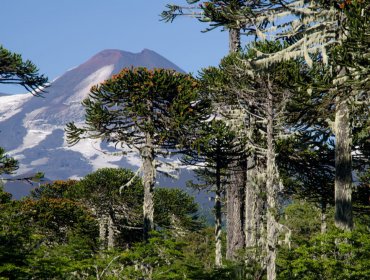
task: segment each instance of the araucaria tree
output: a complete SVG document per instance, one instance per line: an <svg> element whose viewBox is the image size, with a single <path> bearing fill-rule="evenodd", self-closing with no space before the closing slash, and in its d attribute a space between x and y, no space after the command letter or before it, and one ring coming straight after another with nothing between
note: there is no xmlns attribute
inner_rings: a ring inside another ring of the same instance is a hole
<svg viewBox="0 0 370 280"><path fill-rule="evenodd" d="M199 127L194 135L193 141L190 141L192 149L188 149L186 154L182 159L185 164L199 167L195 171L197 178L205 184L192 184L192 186L203 189L208 189L214 191L215 207L215 265L219 268L222 264L222 246L221 241L222 227L222 198L229 183L228 177L234 172L242 172L235 163L241 160L245 153L245 146L244 142L235 130L228 126L223 120L215 120L200 123Z"/></svg>
<svg viewBox="0 0 370 280"><path fill-rule="evenodd" d="M290 132L285 125L286 107L292 94L287 86L299 78L299 64L293 61L270 65L268 70L249 63L256 55L258 51L271 52L279 50L283 47L280 43L267 42L251 44L247 52L231 55L222 61L219 69L211 68L206 72L207 76L219 76L222 82L222 89L230 93L229 104L237 103L242 107L247 118L253 119L253 123L246 130L248 152L252 154L258 167L254 175L255 185L258 189L257 195L265 194L264 202L266 206L266 210L257 205L255 210L259 213L254 216L262 218L266 214L266 241L256 237L254 247L263 244L265 248L266 256L265 262L267 271L268 279L276 279L275 265L278 236L282 228L279 222L279 205L278 200L280 188L280 180L276 160L276 144L280 138ZM265 226L262 220L254 220L254 224L259 224L250 231L258 231ZM250 232L258 237L262 232Z"/></svg>
<svg viewBox="0 0 370 280"><path fill-rule="evenodd" d="M249 31L249 24L244 22L242 23L227 15L236 13L240 10L248 10L250 11L256 7L258 1L232 0L221 1L217 0L201 1L203 0L186 0L188 6L182 6L170 4L165 7L168 9L161 14L163 20L168 21L172 21L179 16L190 16L209 25L204 31L210 31L220 27L223 30L227 30L229 34L229 52L234 53L241 50L241 30ZM242 159L234 164L239 166L233 169L244 169L245 172L238 172L229 177L231 182L226 190L227 213L226 217L227 221L226 255L227 259L235 260L238 252L245 247L250 247L252 242L245 238L244 230L245 224L250 221L245 221L245 212L252 212L251 207L256 202L249 199L250 197L245 198L245 190L252 190L247 185L247 175L246 166L252 161L246 156ZM231 124L242 120L240 117L233 114L235 110L231 110L225 103L216 105L222 110L224 114L228 114L227 122ZM223 94L229 95L228 91ZM237 105L232 108L235 109Z"/></svg>
<svg viewBox="0 0 370 280"><path fill-rule="evenodd" d="M255 14L254 21L256 35L262 40L284 40L288 43L287 47L272 53L266 53L260 52L255 59L257 64L266 66L273 63L303 56L308 66L312 67L314 62L313 55L320 53L323 63L329 66L332 72L331 85L327 91L334 100L334 122L328 117L328 124L335 136L335 167L336 171L335 180L335 223L338 228L345 230L351 230L353 226L352 216L352 129L351 119L356 102L363 91L358 89L358 85L367 88L369 71L368 62L369 58L368 51L369 47L368 14L369 7L366 1L307 1L294 0L290 1L266 1L265 5ZM252 20L248 11L239 10L238 12L229 13L228 17L246 24ZM338 63L339 54L332 51L340 48L348 59L345 63ZM353 38L357 38L354 45ZM364 52L358 52L361 48ZM311 90L323 90L312 88Z"/></svg>
<svg viewBox="0 0 370 280"><path fill-rule="evenodd" d="M86 119L85 126L79 128L73 122L67 125L68 140L70 144L75 144L82 138L98 138L117 145L126 145L138 151L142 160L142 166L144 193L143 215L144 219L144 238L147 239L150 231L154 229L154 212L153 193L156 177L156 160L160 156L165 156L177 150L182 133L189 131L194 123L202 120L202 114L208 110L208 103L198 100L198 83L191 75L178 73L172 70L160 69L148 70L144 68L135 68L131 69L125 68L117 75L99 85L92 88L89 97L82 102L86 110Z"/></svg>

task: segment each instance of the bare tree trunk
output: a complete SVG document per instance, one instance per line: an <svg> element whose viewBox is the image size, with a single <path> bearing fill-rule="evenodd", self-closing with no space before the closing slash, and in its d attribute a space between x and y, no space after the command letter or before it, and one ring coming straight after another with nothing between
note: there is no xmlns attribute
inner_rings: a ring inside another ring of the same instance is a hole
<svg viewBox="0 0 370 280"><path fill-rule="evenodd" d="M244 220L244 191L246 180L246 166L245 168L246 162L240 164L238 163L232 168L245 170L245 172L234 172L231 177L232 182L228 187L226 192L227 204L227 247L226 258L232 260L236 259L237 252L245 247ZM234 29L229 29L229 49L230 53L239 51L240 47L240 29L236 28Z"/></svg>
<svg viewBox="0 0 370 280"><path fill-rule="evenodd" d="M107 243L107 248L110 249L114 248L115 232L114 223L111 215L108 215L107 232L108 230Z"/></svg>
<svg viewBox="0 0 370 280"><path fill-rule="evenodd" d="M216 182L215 203L215 266L217 267L221 267L222 265L222 244L221 240L222 228L222 224L221 193L222 192L221 187L220 168L216 166Z"/></svg>
<svg viewBox="0 0 370 280"><path fill-rule="evenodd" d="M101 242L101 248L102 250L115 248L114 247L115 235L115 227L114 222L111 215L108 213L102 215L98 218L99 228L99 239Z"/></svg>
<svg viewBox="0 0 370 280"><path fill-rule="evenodd" d="M226 240L226 259L230 260L234 258L234 253L235 253L233 241L234 239L234 235L233 237L235 230L234 231L235 226L234 223L235 221L233 216L234 210L235 190L235 185L236 184L232 183L227 187L226 192L226 201L227 205L226 214L226 233L227 231Z"/></svg>
<svg viewBox="0 0 370 280"><path fill-rule="evenodd" d="M146 141L145 146L141 151L141 155L143 162L143 176L144 194L143 213L144 217L143 228L144 240L147 240L149 237L149 232L154 229L154 207L153 194L155 182L155 174L154 153L154 149L152 143L152 138L150 134L146 132L145 137Z"/></svg>
<svg viewBox="0 0 370 280"><path fill-rule="evenodd" d="M262 184L267 183L263 180L259 180L258 177L259 167L258 166L259 162L255 162L254 168L250 169L248 172L248 182L245 188L245 246L247 250L246 253L246 261L259 262L264 260L261 257L261 250L265 243L265 226L263 222L264 212L264 202L261 196L262 188Z"/></svg>
<svg viewBox="0 0 370 280"><path fill-rule="evenodd" d="M257 245L257 219L256 215L258 206L257 203L257 187L254 182L248 181L245 190L245 244L246 248L255 248ZM254 168L248 175L249 179L250 178L255 176L254 172Z"/></svg>
<svg viewBox="0 0 370 280"><path fill-rule="evenodd" d="M327 204L325 200L323 198L321 205L321 234L325 234L327 231L327 216L326 212L327 208Z"/></svg>
<svg viewBox="0 0 370 280"><path fill-rule="evenodd" d="M273 139L274 139L273 130L273 121L274 117L273 112L273 96L271 90L270 82L269 82L267 98L267 154L266 181L267 203L267 211L266 215L267 223L266 257L267 279L270 280L276 280L276 249L278 233L277 220L276 222L277 208L277 193L275 181L275 172L276 168L275 163L275 153Z"/></svg>
<svg viewBox="0 0 370 280"><path fill-rule="evenodd" d="M99 230L99 234L100 246L102 250L106 249L107 233L107 215L103 215L99 217L98 216Z"/></svg>
<svg viewBox="0 0 370 280"><path fill-rule="evenodd" d="M263 201L261 197L261 192L262 184L266 183L258 178L258 173L260 172L261 164L258 159L257 155L255 152L248 158L247 179L245 186L245 246L247 250L247 264L249 260L254 261L258 260L259 249L262 245L261 239L263 235L263 231L264 227L262 219L263 213ZM250 115L249 118L248 137L252 140L256 129L254 116Z"/></svg>
<svg viewBox="0 0 370 280"><path fill-rule="evenodd" d="M229 29L229 51L230 53L239 51L240 49L240 44L241 46L240 39L240 29L238 28L231 28L233 29Z"/></svg>
<svg viewBox="0 0 370 280"><path fill-rule="evenodd" d="M237 255L237 252L245 247L244 224L244 189L246 178L242 175L246 172L236 172L232 174L232 183L228 187L226 192L227 196L227 251L226 255L227 259L234 260ZM245 168L241 166L236 167L241 169ZM241 165L240 163L236 164Z"/></svg>
<svg viewBox="0 0 370 280"><path fill-rule="evenodd" d="M346 100L342 100L337 96L336 105L336 109L334 129L336 142L335 149L335 167L336 171L335 178L335 224L339 229L346 230L351 230L353 226L352 207L352 170L351 147L352 143L349 114L349 106Z"/></svg>

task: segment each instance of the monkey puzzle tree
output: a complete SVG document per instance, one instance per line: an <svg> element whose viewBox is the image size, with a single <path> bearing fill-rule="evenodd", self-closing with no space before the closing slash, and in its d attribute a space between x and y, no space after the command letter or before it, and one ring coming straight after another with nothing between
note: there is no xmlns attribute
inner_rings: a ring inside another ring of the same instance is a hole
<svg viewBox="0 0 370 280"><path fill-rule="evenodd" d="M208 117L207 113L209 107L206 101L199 100L198 83L191 75L178 73L172 70L160 69L149 70L141 68L124 69L118 74L99 85L92 88L89 97L82 102L86 112L85 126L79 128L73 123L67 124L68 142L73 145L83 138L98 138L121 146L125 145L138 151L142 160L142 165L144 192L144 203L143 207L144 221L144 238L148 239L148 232L154 228L154 217L153 192L156 176L156 160L160 156L166 156L178 149L181 136L191 130L195 122L199 122Z"/></svg>
<svg viewBox="0 0 370 280"><path fill-rule="evenodd" d="M245 154L245 145L236 132L229 127L223 120L214 120L200 124L199 128L194 135L195 137L191 143L192 150L190 148L182 159L185 164L199 167L195 171L196 177L206 184L190 184L194 187L198 187L210 189L215 193L215 257L215 266L222 266L221 236L222 216L222 197L230 181L226 179L234 172L242 172L235 163L241 160Z"/></svg>
<svg viewBox="0 0 370 280"><path fill-rule="evenodd" d="M239 52L241 48L241 30L243 30L245 35L253 34L253 22L242 22L229 16L243 10L245 15L249 13L252 15L251 11L255 9L260 1L228 0L224 1L214 0L207 1L197 0L186 0L188 6L170 5L166 6L167 10L162 12L162 19L166 21L172 21L179 16L189 16L195 18L201 22L208 23L208 27L204 30L207 32L219 28L229 31L229 53ZM248 238L245 238L244 225L249 222L245 220L245 212L249 213L253 211L250 206L254 205L256 201L251 201L249 196L245 194L247 188L247 166L251 164L251 159L246 156L239 162L233 163L239 166L237 169L244 169L245 172L238 172L230 177L230 181L234 181L228 187L226 191L227 203L227 252L226 257L229 259L235 259L238 251L246 246L249 247L251 243ZM229 123L237 123L236 119L246 126L245 120L237 116L233 118L233 114L228 106L217 104L218 110L222 110L223 114L227 114ZM231 95L227 92L224 92L225 95Z"/></svg>
<svg viewBox="0 0 370 280"><path fill-rule="evenodd" d="M256 218L247 230L250 235L254 235L251 249L259 249L265 246L266 258L265 262L267 270L268 279L276 279L275 264L277 245L277 239L282 227L279 223L279 210L280 180L276 158L276 147L277 141L290 133L289 128L286 124L286 107L293 92L287 85L300 78L300 64L295 61L290 61L277 64L271 64L267 70L248 62L257 55L258 51L271 52L284 48L282 43L267 42L250 44L247 52L234 54L224 58L218 69L211 68L205 72L208 77L212 76L219 77L223 91L231 93L228 99L229 104L238 103L247 115L251 115L255 121L251 126L252 132L245 135L250 152L256 159L255 161L258 165L255 176L257 190L254 195L262 196L266 209L261 205L256 205L254 211L258 213L250 218ZM266 232L260 232L265 227L263 219L264 215L266 219ZM255 255L258 261L262 260L256 251Z"/></svg>
<svg viewBox="0 0 370 280"><path fill-rule="evenodd" d="M308 66L312 67L314 62L313 57L316 53L320 53L324 64L329 65L332 71L331 84L327 91L335 101L333 105L334 109L334 120L328 119L328 125L332 130L336 140L335 153L336 170L335 181L335 200L336 206L335 219L337 227L344 230L351 230L353 225L352 218L352 159L351 155L352 139L351 119L353 115L353 100L357 100L360 92L358 85L368 88L369 52L368 14L369 7L366 1L338 1L334 0L326 1L307 1L294 0L290 1L266 1L265 4L253 18L257 35L262 40L285 40L289 44L284 48L272 53L259 52L254 60L256 64L268 67L269 64L303 56ZM227 14L228 18L247 23L251 21L250 14L246 14L243 10ZM338 48L349 54L348 59L345 63L338 63L338 54L330 50ZM367 62L361 65L357 61Z"/></svg>

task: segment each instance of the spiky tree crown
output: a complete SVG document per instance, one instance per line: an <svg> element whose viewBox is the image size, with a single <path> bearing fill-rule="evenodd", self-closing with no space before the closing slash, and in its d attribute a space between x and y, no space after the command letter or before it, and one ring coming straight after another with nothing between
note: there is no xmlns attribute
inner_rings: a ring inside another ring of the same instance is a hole
<svg viewBox="0 0 370 280"><path fill-rule="evenodd" d="M179 73L172 70L162 69L149 70L140 66L140 68L125 68L118 74L99 85L92 88L89 97L82 102L86 110L86 125L82 128L78 128L72 123L67 125L69 143L74 144L82 138L101 138L109 142L126 144L138 147L144 143L143 133L149 133L153 140L153 144L157 147L167 149L174 149L183 133L190 130L194 122L207 117L208 103L199 100L198 83L191 75Z"/></svg>

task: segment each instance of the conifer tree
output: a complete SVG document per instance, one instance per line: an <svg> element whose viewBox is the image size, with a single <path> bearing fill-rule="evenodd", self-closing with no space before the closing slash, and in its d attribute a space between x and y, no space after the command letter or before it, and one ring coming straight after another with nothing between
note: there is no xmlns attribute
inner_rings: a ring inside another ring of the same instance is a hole
<svg viewBox="0 0 370 280"><path fill-rule="evenodd" d="M286 48L273 53L258 52L258 56L254 59L256 64L264 66L281 61L293 58L303 57L309 67L313 66L313 55L318 52L322 55L322 63L329 65L332 71L331 86L328 92L335 101L334 121L329 119L328 124L335 136L336 170L335 182L336 224L338 228L348 230L352 229L352 172L351 141L352 137L351 118L352 109L350 105L352 99L358 99L359 90L354 85L367 84L368 68L365 63L359 68L358 58L363 61L368 61L369 57L368 52L369 47L368 32L363 30L368 30L368 5L363 1L304 1L294 0L289 2L279 1L267 1L265 4L253 18L255 25L255 32L260 40L284 40L289 43ZM346 65L336 62L336 56L330 53L332 48L342 48L356 32L361 29L358 49L363 49L364 53L358 52L356 55L356 47L349 48L347 53L354 55L357 59L347 61ZM247 23L251 21L250 14L245 15L245 11L240 10L236 13L229 13L228 18Z"/></svg>
<svg viewBox="0 0 370 280"><path fill-rule="evenodd" d="M207 102L199 100L198 93L198 82L189 75L178 73L172 70L160 69L149 70L141 68L124 69L117 75L99 85L92 88L89 97L82 102L86 112L85 126L77 127L73 122L67 125L68 140L71 145L83 138L97 138L121 146L125 145L138 151L142 160L142 165L144 192L144 204L143 208L144 218L144 238L147 239L150 231L154 229L154 219L153 190L155 183L158 157L167 155L178 150L179 142L183 135L192 130L194 123L208 117L207 112L209 107Z"/></svg>
<svg viewBox="0 0 370 280"><path fill-rule="evenodd" d="M193 0L187 0L186 2L191 6L166 5L167 10L162 13L162 18L166 21L172 21L179 16L187 16L194 17L201 22L210 24L205 30L205 32L210 31L216 28L221 28L229 32L229 52L232 53L239 51L241 48L241 39L240 41L241 29L249 34L249 24L244 23L242 24L238 21L226 15L238 12L238 10L247 8L252 9L257 5L249 1L233 0L222 1L216 0L207 1ZM250 206L256 203L250 200L248 196L245 200L245 193L251 189L247 184L247 170L248 161L246 155L240 162L234 164L239 165L239 169L244 169L244 173L240 172L229 178L233 183L228 185L226 192L227 199L227 253L226 255L228 259L235 259L237 252L247 244L249 247L251 242L247 243L248 238L245 238L244 225L249 222L245 220L245 212L250 213ZM235 120L232 120L232 112L227 112L228 109L223 105L218 104L218 110L222 110L228 117L230 123L235 123ZM240 121L245 122L238 117ZM226 96L229 93L225 92Z"/></svg>
<svg viewBox="0 0 370 280"><path fill-rule="evenodd" d="M245 153L245 145L236 132L227 125L223 120L214 120L199 124L200 127L193 136L194 138L191 142L191 148L187 150L186 154L182 160L185 164L199 167L195 171L196 177L205 184L192 184L190 186L205 189L211 189L215 195L215 246L215 265L218 267L222 266L221 236L222 232L222 198L230 182L229 178L233 172L242 172L235 163L241 160Z"/></svg>
<svg viewBox="0 0 370 280"><path fill-rule="evenodd" d="M278 222L279 216L279 207L278 198L281 192L280 186L281 182L277 166L276 157L277 150L276 145L278 140L290 131L285 125L286 111L286 106L290 100L292 93L287 86L299 77L299 63L294 61L270 65L269 70L250 64L249 60L255 57L258 51L272 52L284 47L279 43L268 42L260 43L251 44L246 53L233 54L223 59L219 69L210 68L207 72L207 76L220 76L222 88L225 92L232 93L229 104L238 103L243 108L246 115L252 115L256 121L254 131L249 135L247 145L259 163L258 174L255 174L255 180L259 180L260 194L265 193L264 201L266 210L261 206L256 206L256 210L261 218L265 215L266 223L266 240L256 239L260 242L253 245L257 249L263 246L266 253L265 261L261 260L266 266L268 279L276 279L275 265L277 245L277 238L283 227ZM259 230L264 227L264 220L254 220L258 225L254 230ZM264 232L256 232L255 235L264 236Z"/></svg>

